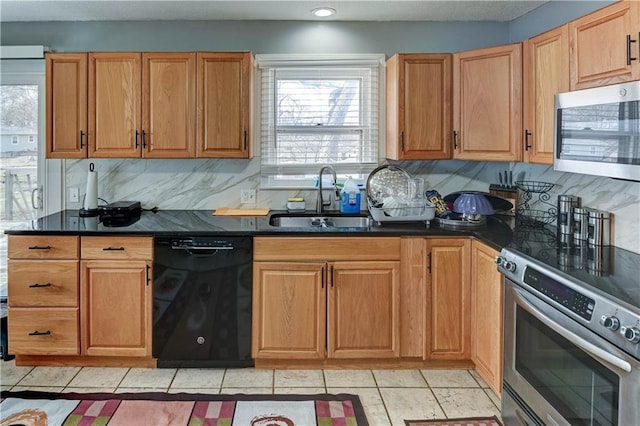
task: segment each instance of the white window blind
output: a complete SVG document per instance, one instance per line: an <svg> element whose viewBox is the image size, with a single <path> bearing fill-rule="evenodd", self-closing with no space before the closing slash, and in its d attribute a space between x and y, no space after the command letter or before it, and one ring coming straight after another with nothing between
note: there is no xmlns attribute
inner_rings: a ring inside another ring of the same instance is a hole
<svg viewBox="0 0 640 426"><path fill-rule="evenodd" d="M306 185L310 176L316 176L322 165L329 164L341 175L362 176L377 167L378 161L381 65L384 61L384 55L360 55L345 57L326 57L310 55L256 55L261 77L261 170L264 186L285 186Z"/></svg>

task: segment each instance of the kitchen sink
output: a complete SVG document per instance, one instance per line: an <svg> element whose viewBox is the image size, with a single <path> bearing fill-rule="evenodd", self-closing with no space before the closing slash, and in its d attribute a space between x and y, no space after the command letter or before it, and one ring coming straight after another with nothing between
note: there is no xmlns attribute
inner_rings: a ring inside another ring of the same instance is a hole
<svg viewBox="0 0 640 426"><path fill-rule="evenodd" d="M316 228L367 228L371 225L372 221L366 214L356 215L337 215L327 214L323 215L299 213L290 214L276 214L272 215L269 221L270 225L278 227Z"/></svg>

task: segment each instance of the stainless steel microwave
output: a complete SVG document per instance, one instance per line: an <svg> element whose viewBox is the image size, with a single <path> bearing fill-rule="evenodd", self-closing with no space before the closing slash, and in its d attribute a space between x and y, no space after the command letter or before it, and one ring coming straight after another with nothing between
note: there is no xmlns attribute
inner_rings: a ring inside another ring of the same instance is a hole
<svg viewBox="0 0 640 426"><path fill-rule="evenodd" d="M631 82L558 94L555 97L555 129L554 152L554 169L560 171L602 176L640 181L640 81Z"/></svg>

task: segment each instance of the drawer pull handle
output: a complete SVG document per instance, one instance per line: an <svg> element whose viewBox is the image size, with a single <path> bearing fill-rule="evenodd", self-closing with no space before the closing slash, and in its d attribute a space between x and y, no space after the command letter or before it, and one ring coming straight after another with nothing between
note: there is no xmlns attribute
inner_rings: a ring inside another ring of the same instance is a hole
<svg viewBox="0 0 640 426"><path fill-rule="evenodd" d="M31 288L39 288L50 287L53 285L50 283L41 284L37 283L35 283L28 286Z"/></svg>
<svg viewBox="0 0 640 426"><path fill-rule="evenodd" d="M38 336L47 335L51 335L50 329L44 332L40 332L36 330L36 331L29 333L30 336Z"/></svg>
<svg viewBox="0 0 640 426"><path fill-rule="evenodd" d="M123 247L107 247L102 249L104 251L123 251L126 249Z"/></svg>
<svg viewBox="0 0 640 426"><path fill-rule="evenodd" d="M27 248L30 250L50 250L51 248L51 246L31 246Z"/></svg>

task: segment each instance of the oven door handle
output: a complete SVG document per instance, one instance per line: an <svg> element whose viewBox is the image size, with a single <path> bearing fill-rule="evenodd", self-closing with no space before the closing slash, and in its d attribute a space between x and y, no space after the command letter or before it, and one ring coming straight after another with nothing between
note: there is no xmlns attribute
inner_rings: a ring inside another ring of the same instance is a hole
<svg viewBox="0 0 640 426"><path fill-rule="evenodd" d="M519 304L525 309L535 316L537 319L556 332L591 355L619 368L620 369L630 373L632 370L630 363L611 354L570 331L565 329L549 318L531 303L527 299L524 291L513 287L514 292Z"/></svg>

